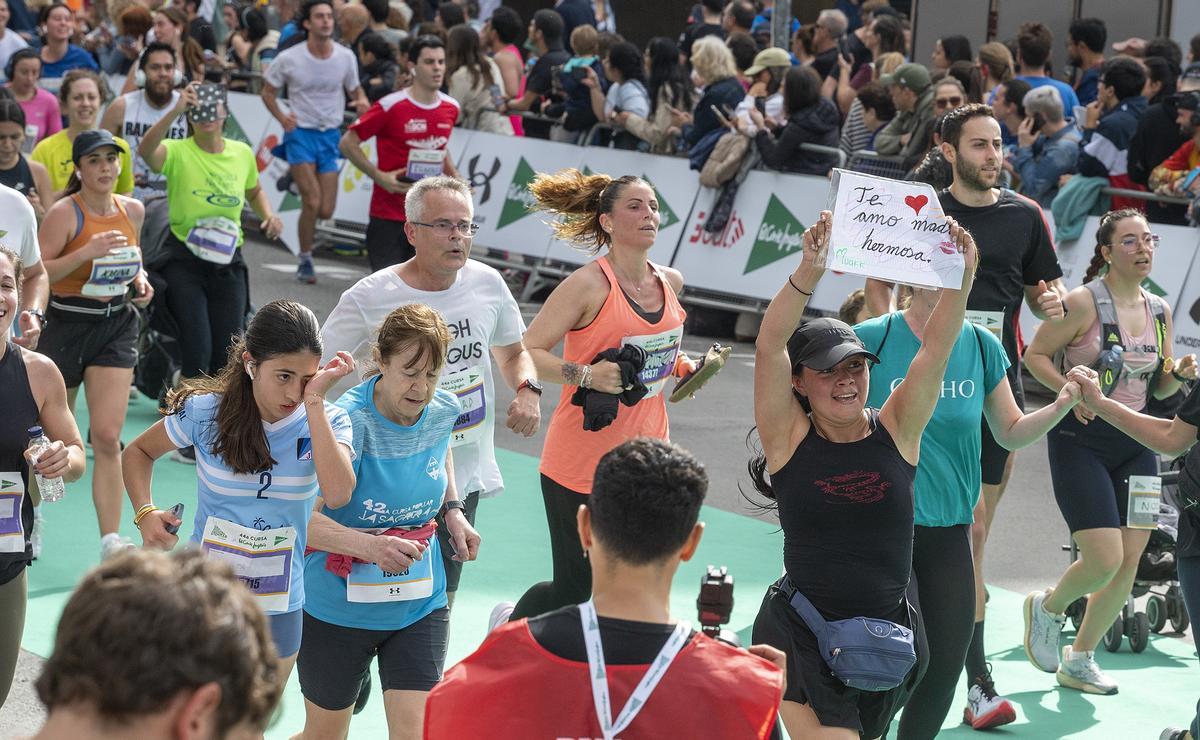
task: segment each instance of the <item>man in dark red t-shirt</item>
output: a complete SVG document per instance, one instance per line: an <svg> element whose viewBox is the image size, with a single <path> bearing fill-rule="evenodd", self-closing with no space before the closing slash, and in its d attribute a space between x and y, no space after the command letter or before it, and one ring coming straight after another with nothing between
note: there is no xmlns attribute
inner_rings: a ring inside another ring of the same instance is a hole
<svg viewBox="0 0 1200 740"><path fill-rule="evenodd" d="M423 177L438 174L460 176L445 150L459 113L459 103L439 91L445 75L445 49L439 37L426 35L416 38L409 52L412 86L381 98L348 129L341 139L339 151L374 182L365 241L371 268L376 271L410 259L414 251L405 234L405 194L413 182ZM375 137L378 163L371 162L364 153L361 143Z"/></svg>

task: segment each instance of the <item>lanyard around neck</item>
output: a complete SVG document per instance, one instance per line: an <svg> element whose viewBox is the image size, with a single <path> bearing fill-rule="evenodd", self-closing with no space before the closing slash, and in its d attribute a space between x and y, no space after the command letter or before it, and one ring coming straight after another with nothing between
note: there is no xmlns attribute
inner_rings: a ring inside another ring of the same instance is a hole
<svg viewBox="0 0 1200 740"><path fill-rule="evenodd" d="M613 740L614 736L628 727L644 705L672 662L686 642L691 631L690 624L685 621L680 621L630 696L614 722L612 718L608 683L598 620L593 602L590 600L579 605L580 615L587 654L594 705L604 739Z"/></svg>

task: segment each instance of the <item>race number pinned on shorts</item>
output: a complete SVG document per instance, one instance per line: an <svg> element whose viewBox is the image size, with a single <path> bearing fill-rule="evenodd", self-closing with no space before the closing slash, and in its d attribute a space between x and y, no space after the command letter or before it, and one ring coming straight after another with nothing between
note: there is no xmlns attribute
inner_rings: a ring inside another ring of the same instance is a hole
<svg viewBox="0 0 1200 740"><path fill-rule="evenodd" d="M442 175L446 151L439 149L434 150L420 149L411 149L408 156L406 174L407 178L414 181L426 177Z"/></svg>
<svg viewBox="0 0 1200 740"><path fill-rule="evenodd" d="M81 294L87 296L108 297L121 295L125 293L129 284L135 279L142 269L141 251L136 245L115 250L102 257L93 260L91 274L81 289Z"/></svg>
<svg viewBox="0 0 1200 740"><path fill-rule="evenodd" d="M433 589L433 581L432 564L437 555L432 547L426 550L421 560L414 561L409 568L401 572L389 572L372 563L354 563L347 578L347 598L349 602L364 603L373 603L403 601L431 597Z"/></svg>
<svg viewBox="0 0 1200 740"><path fill-rule="evenodd" d="M237 223L223 216L213 216L199 219L188 233L185 243L191 252L200 259L217 264L230 264L237 248L240 231Z"/></svg>
<svg viewBox="0 0 1200 740"><path fill-rule="evenodd" d="M641 381L648 389L647 398L661 393L666 380L673 372L680 347L683 331L681 327L650 335L629 336L622 338L622 345L629 344L641 347L646 353L646 361L639 376Z"/></svg>
<svg viewBox="0 0 1200 740"><path fill-rule="evenodd" d="M965 320L991 332L995 335L997 339L1003 340L1004 319L1004 315L1003 311L990 311L967 309L965 312Z"/></svg>
<svg viewBox="0 0 1200 740"><path fill-rule="evenodd" d="M1157 519L1159 514L1161 499L1161 478L1157 476L1149 476L1133 475L1129 477L1127 519L1127 526L1131 528L1154 530L1157 526Z"/></svg>
<svg viewBox="0 0 1200 740"><path fill-rule="evenodd" d="M209 556L225 562L233 568L238 578L243 581L257 598L261 608L268 612L286 612L289 606L291 567L296 541L296 529L289 527L261 531L211 516L205 522L201 547Z"/></svg>
<svg viewBox="0 0 1200 740"><path fill-rule="evenodd" d="M25 551L25 541L21 511L24 492L24 484L20 472L8 472L0 471L0 553L21 553Z"/></svg>
<svg viewBox="0 0 1200 740"><path fill-rule="evenodd" d="M459 400L461 412L456 421L451 436L451 448L476 442L482 435L486 427L485 422L490 411L485 394L485 370L481 365L475 365L461 371L449 373L442 377L439 383L439 388L454 394Z"/></svg>

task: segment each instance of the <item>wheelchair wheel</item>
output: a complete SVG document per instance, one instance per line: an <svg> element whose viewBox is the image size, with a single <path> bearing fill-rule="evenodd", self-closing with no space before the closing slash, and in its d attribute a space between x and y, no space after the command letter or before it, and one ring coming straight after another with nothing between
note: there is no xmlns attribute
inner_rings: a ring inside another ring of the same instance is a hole
<svg viewBox="0 0 1200 740"><path fill-rule="evenodd" d="M1168 609L1166 599L1156 594L1152 594L1147 601L1145 613L1151 630L1155 633L1161 633L1165 627L1168 620Z"/></svg>
<svg viewBox="0 0 1200 740"><path fill-rule="evenodd" d="M1137 612L1134 617L1130 634L1130 647L1134 653L1140 653L1144 651L1149 644L1150 626L1147 615L1143 612Z"/></svg>
<svg viewBox="0 0 1200 740"><path fill-rule="evenodd" d="M1118 615L1103 637L1103 645L1108 652L1115 652L1119 651L1124 633L1124 616Z"/></svg>

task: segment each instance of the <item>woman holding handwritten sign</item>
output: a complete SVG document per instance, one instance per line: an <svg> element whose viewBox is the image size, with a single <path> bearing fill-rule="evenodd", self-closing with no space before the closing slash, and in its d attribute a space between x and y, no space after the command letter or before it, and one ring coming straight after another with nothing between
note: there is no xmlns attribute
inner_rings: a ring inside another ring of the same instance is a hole
<svg viewBox="0 0 1200 740"><path fill-rule="evenodd" d="M768 590L754 627L753 641L768 643L788 653L788 678L781 715L791 737L879 738L920 679L927 651L919 614L907 601L913 542L913 487L922 435L934 411L951 351L962 332L966 302L977 264L977 249L969 233L950 218L948 238L966 261L960 288L943 290L924 328L924 340L904 379L879 410L867 407L872 362L878 362L847 325L834 319L817 319L795 329L826 267L832 216L827 210L804 234L802 263L770 303L758 337L755 368L755 417L764 452L749 464L756 489L776 501L784 537L785 576ZM910 645L911 668L893 671L892 681L864 685L836 668L837 660L818 647L813 607L821 620L871 619L871 634L878 627Z"/></svg>
<svg viewBox="0 0 1200 740"><path fill-rule="evenodd" d="M1030 593L1025 602L1025 650L1030 662L1043 671L1056 673L1059 684L1093 694L1117 694L1118 683L1099 669L1092 652L1122 608L1130 592L1150 529L1131 527L1127 509L1129 488L1137 484L1136 477L1156 479L1159 469L1155 454L1083 406L1062 421L1047 438L1054 494L1079 550L1079 558L1069 567L1052 590ZM1166 302L1140 287L1151 271L1159 236L1152 233L1144 214L1131 208L1105 213L1097 231L1095 253L1082 285L1067 294L1067 316L1062 321L1042 323L1025 357L1028 369L1041 384L1054 388L1064 381L1063 369L1070 365L1087 365L1097 370L1103 394L1137 412L1144 408L1151 394L1162 400L1179 391L1181 382L1197 378L1196 358L1192 354L1173 360L1171 311ZM1072 645L1063 648L1061 662L1058 642L1068 605L1090 593L1085 613ZM1061 352L1069 365L1056 361Z"/></svg>

